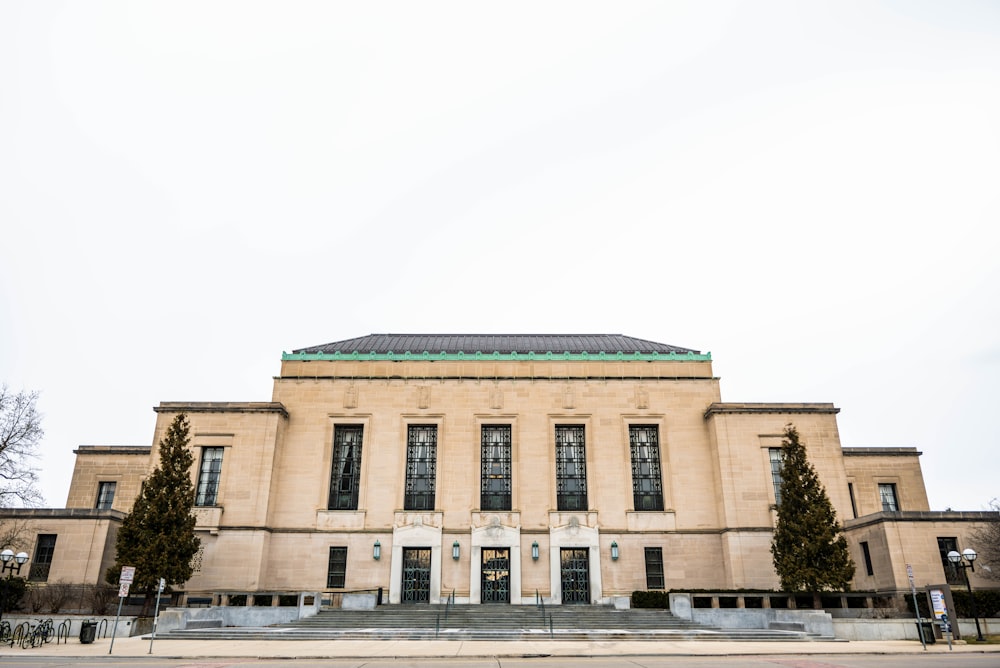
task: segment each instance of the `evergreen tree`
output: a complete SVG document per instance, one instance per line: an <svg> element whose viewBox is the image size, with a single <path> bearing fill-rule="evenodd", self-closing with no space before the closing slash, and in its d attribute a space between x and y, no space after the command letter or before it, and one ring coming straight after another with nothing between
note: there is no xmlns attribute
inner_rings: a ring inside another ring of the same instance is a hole
<svg viewBox="0 0 1000 668"><path fill-rule="evenodd" d="M157 590L159 579L163 577L168 585L182 584L192 576L191 561L201 543L194 533L195 519L192 513L195 495L190 473L194 458L187 446L189 442L189 423L185 414L179 414L172 422L165 437L160 442L159 463L146 480L129 514L124 518L116 539L116 564L105 574L108 583L117 584L122 566L134 566L136 570L132 588L147 595L143 612L147 614Z"/></svg>
<svg viewBox="0 0 1000 668"><path fill-rule="evenodd" d="M807 459L805 446L801 444L795 427L789 423L786 427L782 444L781 484L780 489L781 501L777 508L777 522L771 547L775 571L780 577L782 591L846 591L854 574L855 566L848 552L847 543L829 498L814 469Z"/></svg>

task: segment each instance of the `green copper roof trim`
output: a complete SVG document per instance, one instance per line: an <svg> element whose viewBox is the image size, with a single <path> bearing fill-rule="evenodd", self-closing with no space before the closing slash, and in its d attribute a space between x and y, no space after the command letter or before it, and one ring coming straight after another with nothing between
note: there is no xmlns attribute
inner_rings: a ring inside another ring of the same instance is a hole
<svg viewBox="0 0 1000 668"><path fill-rule="evenodd" d="M459 352L455 353L431 353L427 351L420 353L405 352L397 353L390 351L386 353L361 353L356 351L347 353L338 351L331 353L282 353L282 361L468 361L487 360L510 361L671 361L711 361L711 353L700 354L691 352L683 353L645 353L607 352L589 353L519 352L503 353L498 352L486 353L479 351L472 353Z"/></svg>

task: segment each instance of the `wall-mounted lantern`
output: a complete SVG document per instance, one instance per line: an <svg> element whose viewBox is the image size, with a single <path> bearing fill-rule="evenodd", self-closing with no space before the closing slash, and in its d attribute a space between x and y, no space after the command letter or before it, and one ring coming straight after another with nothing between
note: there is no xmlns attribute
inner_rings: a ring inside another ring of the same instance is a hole
<svg viewBox="0 0 1000 668"><path fill-rule="evenodd" d="M460 557L460 545L457 540L453 542L452 549L452 558L457 561Z"/></svg>
<svg viewBox="0 0 1000 668"><path fill-rule="evenodd" d="M619 558L619 547L617 542L613 541L611 545L611 556L612 560L617 561Z"/></svg>
<svg viewBox="0 0 1000 668"><path fill-rule="evenodd" d="M381 546L380 541L376 540L373 546L373 560L379 560L381 555Z"/></svg>
<svg viewBox="0 0 1000 668"><path fill-rule="evenodd" d="M539 546L537 541L533 541L531 548L531 556L532 560L537 561L539 558Z"/></svg>

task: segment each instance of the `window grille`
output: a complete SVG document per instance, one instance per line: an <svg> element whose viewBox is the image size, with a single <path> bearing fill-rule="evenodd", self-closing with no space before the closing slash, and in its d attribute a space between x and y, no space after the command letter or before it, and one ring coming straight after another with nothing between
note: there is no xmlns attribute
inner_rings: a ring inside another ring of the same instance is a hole
<svg viewBox="0 0 1000 668"><path fill-rule="evenodd" d="M37 538L34 556L31 562L28 579L32 581L47 581L49 576L50 569L53 558L57 535L53 534L40 534Z"/></svg>
<svg viewBox="0 0 1000 668"><path fill-rule="evenodd" d="M363 434L363 425L336 425L334 433L334 446L328 510L356 510L358 506Z"/></svg>
<svg viewBox="0 0 1000 668"><path fill-rule="evenodd" d="M482 510L511 510L511 427L507 425L484 425L481 430L481 497L480 506Z"/></svg>
<svg viewBox="0 0 1000 668"><path fill-rule="evenodd" d="M665 589L662 548L660 547L645 547L646 589Z"/></svg>
<svg viewBox="0 0 1000 668"><path fill-rule="evenodd" d="M634 425L629 427L634 508L638 511L663 511L662 484L660 462L660 452L658 440L658 427L654 425Z"/></svg>
<svg viewBox="0 0 1000 668"><path fill-rule="evenodd" d="M882 510L888 512L895 512L899 510L899 505L897 500L896 485L892 483L881 483L878 486Z"/></svg>
<svg viewBox="0 0 1000 668"><path fill-rule="evenodd" d="M780 506L781 500L781 491L782 479L781 472L783 461L782 448L770 448L768 449L772 480L774 489L775 504Z"/></svg>
<svg viewBox="0 0 1000 668"><path fill-rule="evenodd" d="M106 510L112 508L113 501L116 489L116 482L106 482L99 482L98 496L96 506L97 509Z"/></svg>
<svg viewBox="0 0 1000 668"><path fill-rule="evenodd" d="M584 426L580 425L564 426L556 426L556 462L557 510L564 511L584 510L588 509Z"/></svg>
<svg viewBox="0 0 1000 668"><path fill-rule="evenodd" d="M224 447L204 447L202 451L202 456L195 502L195 506L214 506L217 502L218 492Z"/></svg>
<svg viewBox="0 0 1000 668"><path fill-rule="evenodd" d="M407 458L404 505L404 510L433 510L435 503L437 431L436 425L409 425L407 441Z"/></svg>
<svg viewBox="0 0 1000 668"><path fill-rule="evenodd" d="M346 582L347 547L330 547L329 552L327 587L329 589L341 589L345 588Z"/></svg>

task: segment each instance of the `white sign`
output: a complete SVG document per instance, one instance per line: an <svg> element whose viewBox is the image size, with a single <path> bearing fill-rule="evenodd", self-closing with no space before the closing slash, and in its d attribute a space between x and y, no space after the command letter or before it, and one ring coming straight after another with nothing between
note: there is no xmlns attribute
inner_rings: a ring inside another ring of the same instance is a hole
<svg viewBox="0 0 1000 668"><path fill-rule="evenodd" d="M946 616L946 607L943 592L942 590L935 589L931 589L929 593L931 599L934 617L937 619L941 620L943 616Z"/></svg>
<svg viewBox="0 0 1000 668"><path fill-rule="evenodd" d="M134 580L135 571L135 567L131 566L123 566L121 570L120 581L119 579L120 584L126 583L131 584Z"/></svg>
<svg viewBox="0 0 1000 668"><path fill-rule="evenodd" d="M164 590L166 585L165 579L164 578L160 578L158 588L158 590L161 594Z"/></svg>
<svg viewBox="0 0 1000 668"><path fill-rule="evenodd" d="M129 595L130 583L126 582L120 584L118 596L121 598L125 598Z"/></svg>
<svg viewBox="0 0 1000 668"><path fill-rule="evenodd" d="M913 570L910 564L906 564L906 568L907 574L911 587L914 586L914 577Z"/></svg>

